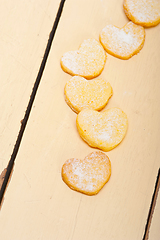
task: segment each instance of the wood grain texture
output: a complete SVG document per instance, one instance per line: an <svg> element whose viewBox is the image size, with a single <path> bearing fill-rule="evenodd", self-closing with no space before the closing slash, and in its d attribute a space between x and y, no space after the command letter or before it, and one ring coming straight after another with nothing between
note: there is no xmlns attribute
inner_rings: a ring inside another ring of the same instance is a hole
<svg viewBox="0 0 160 240"><path fill-rule="evenodd" d="M0 0L0 70L1 74L0 87L0 110L1 114L0 119L0 172L7 166L14 147L24 114L27 106L34 82L38 72L49 36L49 35L57 10L60 1L45 1L39 0L25 1L15 0L14 2L10 0L4 1L5 0Z"/></svg>
<svg viewBox="0 0 160 240"><path fill-rule="evenodd" d="M146 38L144 46L139 54L126 61L115 58L109 55L104 70L101 75L105 80L110 82L113 88L113 95L105 109L118 106L127 114L129 121L129 129L123 142L115 149L107 153L111 161L112 167L112 175L110 180L97 196L87 196L69 189L61 179L61 168L65 160L73 157L82 158L94 150L87 145L79 136L76 127L76 114L69 108L64 99L64 86L70 76L62 71L60 64L60 58L64 52L77 49L83 40L92 37L98 40L100 31L108 22L121 27L128 22L122 7L123 1L83 0L67 0L64 9L56 34L43 76L16 161L12 179L7 190L0 218L0 237L7 240L14 239L21 239L26 240L33 239L64 240L78 240L82 239L89 240L103 240L107 239L114 240L129 240L142 239L154 188L157 172L160 165L160 150L158 145L160 138L159 124L160 120L160 112L159 108L160 98L159 92L160 86L159 76L160 72L159 64L160 58L159 52L160 30L160 25L146 30Z"/></svg>

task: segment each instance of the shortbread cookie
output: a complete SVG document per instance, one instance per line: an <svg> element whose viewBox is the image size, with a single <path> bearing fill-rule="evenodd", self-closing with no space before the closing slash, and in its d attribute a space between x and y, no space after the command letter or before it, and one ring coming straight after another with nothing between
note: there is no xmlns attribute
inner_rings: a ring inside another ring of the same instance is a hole
<svg viewBox="0 0 160 240"><path fill-rule="evenodd" d="M142 26L147 27L151 27L157 25L159 22L160 24L160 0L124 0L123 8L126 15L131 21Z"/></svg>
<svg viewBox="0 0 160 240"><path fill-rule="evenodd" d="M98 148L104 150L102 151L107 151L111 150L117 146L123 139L126 133L128 125L128 122L126 114L120 109L118 108L112 108L102 112L94 111L96 110L86 109L82 110L77 116L76 122L78 131L82 139L85 141L92 147Z"/></svg>
<svg viewBox="0 0 160 240"><path fill-rule="evenodd" d="M105 50L110 54L118 58L126 60L130 58L141 50L144 44L145 36L145 29L141 26L135 24L130 21L123 28L119 28L114 26L110 24L108 25L101 31L100 36L100 41L102 44Z"/></svg>
<svg viewBox="0 0 160 240"><path fill-rule="evenodd" d="M88 195L92 195L97 194L108 181L111 175L111 163L107 155L99 151L97 151L91 153L82 160L74 158L67 160L64 164L62 168L62 178L67 185L72 189L77 191Z"/></svg>
<svg viewBox="0 0 160 240"><path fill-rule="evenodd" d="M69 80L67 82L64 89L65 99L70 108L77 113L78 113L83 109L88 108L96 110L100 110L105 107L109 99L112 95L113 93L112 88L109 82L108 83L102 79L91 80L89 81L82 77L78 76L74 76Z"/></svg>
<svg viewBox="0 0 160 240"><path fill-rule="evenodd" d="M79 49L75 51L70 51L66 53L62 56L61 61L60 61L62 69L66 72L74 76L74 75L78 75L86 78L87 79L91 79L98 76L102 71L104 67L106 60L106 54L103 48L99 42L97 40L93 39L86 39L88 40L84 40Z"/></svg>

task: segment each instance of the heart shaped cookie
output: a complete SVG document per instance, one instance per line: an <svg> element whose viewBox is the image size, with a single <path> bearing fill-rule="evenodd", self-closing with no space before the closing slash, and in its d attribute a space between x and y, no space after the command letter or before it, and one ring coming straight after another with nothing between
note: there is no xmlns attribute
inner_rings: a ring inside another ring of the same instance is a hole
<svg viewBox="0 0 160 240"><path fill-rule="evenodd" d="M148 0L150 1L144 0L124 0L123 8L126 15L131 21L142 26L147 27L151 27L156 25L160 23L160 1L158 0Z"/></svg>
<svg viewBox="0 0 160 240"><path fill-rule="evenodd" d="M67 82L64 89L65 99L70 108L77 113L81 111L83 109L88 108L96 110L100 110L105 107L109 99L112 95L113 93L111 85L105 81L101 79L91 80L89 81L82 77L78 76L74 76L69 80Z"/></svg>
<svg viewBox="0 0 160 240"><path fill-rule="evenodd" d="M106 60L106 54L103 48L99 42L97 40L93 39L86 39L88 40L84 40L79 49L75 51L70 51L66 53L62 56L61 61L60 61L62 69L66 72L74 76L74 75L78 75L86 78L87 79L91 79L98 76L102 71L104 67Z"/></svg>
<svg viewBox="0 0 160 240"><path fill-rule="evenodd" d="M111 163L107 155L99 151L97 151L91 153L82 160L74 158L72 158L66 161L62 167L62 178L65 183L72 189L88 195L92 195L97 194L108 181L111 175Z"/></svg>
<svg viewBox="0 0 160 240"><path fill-rule="evenodd" d="M130 21L122 28L121 29L112 25L108 25L101 31L100 36L100 41L102 44L105 50L110 54L118 58L126 60L130 58L141 50L144 44L145 36L145 31L143 27L135 24Z"/></svg>
<svg viewBox="0 0 160 240"><path fill-rule="evenodd" d="M82 139L87 142L90 146L98 148L103 150L104 151L108 151L116 147L123 139L126 133L128 125L128 122L126 114L120 109L118 108L112 108L102 112L98 112L94 110L89 109L85 109L80 112L77 116L76 122L78 131Z"/></svg>

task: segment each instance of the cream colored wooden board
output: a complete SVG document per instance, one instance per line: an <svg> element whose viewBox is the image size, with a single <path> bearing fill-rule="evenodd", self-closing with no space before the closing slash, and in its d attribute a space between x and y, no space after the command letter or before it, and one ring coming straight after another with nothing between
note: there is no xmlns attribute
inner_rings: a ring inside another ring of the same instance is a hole
<svg viewBox="0 0 160 240"><path fill-rule="evenodd" d="M158 192L158 198L157 196L156 204L153 215L151 224L149 234L149 238L147 239L152 240L159 240L160 238L160 195Z"/></svg>
<svg viewBox="0 0 160 240"><path fill-rule="evenodd" d="M24 116L29 99L42 59L49 36L57 11L60 0L53 1L45 0L47 1L39 0L24 1L18 0L5 0L7 1L0 0L0 174L7 165L13 150L14 145L16 141L18 133L20 129L20 122Z"/></svg>
<svg viewBox="0 0 160 240"><path fill-rule="evenodd" d="M115 58L109 55L103 72L101 76L112 85L114 93L106 108L119 107L128 114L129 126L127 134L123 142L115 149L107 153L112 163L112 175L110 180L96 196L87 196L74 191L67 187L61 178L61 166L70 157L83 158L89 153L95 150L90 147L79 137L76 127L76 114L69 108L64 99L64 86L70 76L62 71L60 64L60 58L64 52L77 49L83 40L92 37L98 39L101 30L108 22L121 27L128 22L122 7L123 0L112 0L108 1L98 0L67 0L64 9L56 34L43 76L35 101L16 161L12 178L6 193L0 216L0 238L5 240L16 239L75 240L107 240L141 240L143 236L159 166L160 166L159 130L160 114L159 106L160 100L159 90L160 86L160 70L159 66L160 58L160 25L146 30L146 39L144 47L139 54L126 61Z"/></svg>

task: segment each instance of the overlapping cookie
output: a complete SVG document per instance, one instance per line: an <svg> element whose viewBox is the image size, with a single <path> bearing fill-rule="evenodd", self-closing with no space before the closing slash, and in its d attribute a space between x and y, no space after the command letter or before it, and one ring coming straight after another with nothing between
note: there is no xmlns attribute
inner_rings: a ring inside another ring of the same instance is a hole
<svg viewBox="0 0 160 240"><path fill-rule="evenodd" d="M100 149L104 151L109 151L116 147L124 138L126 134L128 125L127 115L120 109L118 108L112 108L105 110L102 112L94 111L96 110L86 109L82 110L77 116L76 122L78 131L81 138L91 146Z"/></svg>
<svg viewBox="0 0 160 240"><path fill-rule="evenodd" d="M142 26L147 27L152 27L160 23L160 0L124 0L123 8L126 15L131 21Z"/></svg>
<svg viewBox="0 0 160 240"><path fill-rule="evenodd" d="M106 51L110 54L118 58L126 60L130 58L141 50L144 44L145 38L145 29L141 26L135 24L130 21L123 28L119 28L110 24L109 24L104 28L103 29L100 34L100 41Z"/></svg>
<svg viewBox="0 0 160 240"><path fill-rule="evenodd" d="M81 76L87 79L91 79L96 77L101 74L101 73L104 68L104 67L106 60L106 54L103 48L99 42L97 40L93 39L86 39L88 40L84 40L79 49L75 51L70 51L65 53L62 57L60 62L61 64L62 69L66 72L74 76L77 75Z"/></svg>
<svg viewBox="0 0 160 240"><path fill-rule="evenodd" d="M112 95L113 93L112 88L109 82L108 83L102 79L98 79L92 80L89 81L82 77L78 76L74 76L69 80L67 82L64 89L65 99L70 108L77 113L78 113L83 109L88 108L96 110L100 110L105 107L109 99Z"/></svg>
<svg viewBox="0 0 160 240"><path fill-rule="evenodd" d="M107 155L99 151L96 151L91 153L82 160L74 158L72 158L68 160L63 164L62 169L62 178L65 183L72 189L85 194L89 195L93 195L97 194L108 181L111 175L111 163Z"/></svg>

